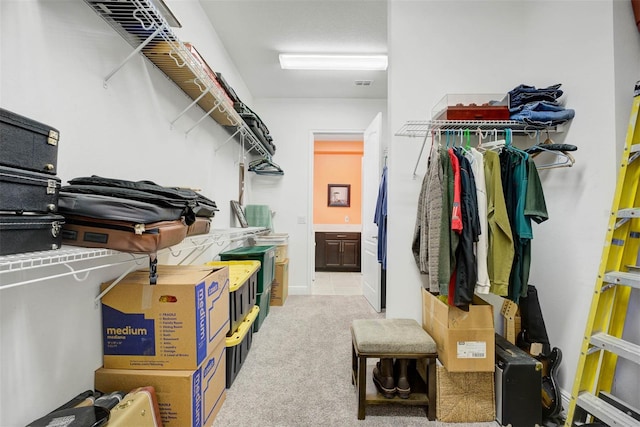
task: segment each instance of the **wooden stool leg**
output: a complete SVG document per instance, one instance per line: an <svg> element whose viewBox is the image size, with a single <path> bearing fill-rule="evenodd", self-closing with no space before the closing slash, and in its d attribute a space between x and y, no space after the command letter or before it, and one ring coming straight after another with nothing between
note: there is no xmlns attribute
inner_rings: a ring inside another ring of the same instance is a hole
<svg viewBox="0 0 640 427"><path fill-rule="evenodd" d="M366 386L367 388L366 380L367 360L367 356L358 356L358 378L357 382L358 400L358 419L361 420L365 419L366 393Z"/></svg>
<svg viewBox="0 0 640 427"><path fill-rule="evenodd" d="M436 358L428 358L427 361L427 390L429 403L428 408L428 415L427 413L428 420L432 421L436 420Z"/></svg>
<svg viewBox="0 0 640 427"><path fill-rule="evenodd" d="M358 369L357 357L354 344L352 342L352 385L355 385L356 383L357 367Z"/></svg>

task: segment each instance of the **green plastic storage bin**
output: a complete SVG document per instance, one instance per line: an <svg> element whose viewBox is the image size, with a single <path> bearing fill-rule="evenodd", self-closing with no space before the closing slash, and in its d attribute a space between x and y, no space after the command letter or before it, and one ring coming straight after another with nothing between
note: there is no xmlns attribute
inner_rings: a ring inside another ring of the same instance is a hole
<svg viewBox="0 0 640 427"><path fill-rule="evenodd" d="M261 326L269 312L270 308L271 290L271 286L269 286L264 293L258 293L256 303L260 310L256 319L253 325L253 331L258 332Z"/></svg>
<svg viewBox="0 0 640 427"><path fill-rule="evenodd" d="M263 293L271 284L275 278L275 260L276 246L254 246L250 247L243 247L220 253L220 257L222 261L242 260L255 260L260 261L261 267L258 273L258 277L257 290L258 294Z"/></svg>

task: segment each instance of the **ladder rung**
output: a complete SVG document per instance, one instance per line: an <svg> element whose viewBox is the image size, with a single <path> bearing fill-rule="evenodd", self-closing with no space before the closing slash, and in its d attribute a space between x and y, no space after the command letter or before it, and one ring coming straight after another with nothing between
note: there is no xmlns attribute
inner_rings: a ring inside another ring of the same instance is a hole
<svg viewBox="0 0 640 427"><path fill-rule="evenodd" d="M637 421L640 421L640 410L619 398L609 393L602 391L598 393L598 397L604 401L610 404L614 407L620 410L630 416Z"/></svg>
<svg viewBox="0 0 640 427"><path fill-rule="evenodd" d="M635 144L631 146L630 151L631 154L640 152L640 144Z"/></svg>
<svg viewBox="0 0 640 427"><path fill-rule="evenodd" d="M630 286L636 288L640 288L640 273L625 272L621 272L613 271L614 272L609 272L604 275L604 282L622 285Z"/></svg>
<svg viewBox="0 0 640 427"><path fill-rule="evenodd" d="M628 415L609 404L598 398L592 394L584 392L578 396L576 404L585 410L590 414L593 415L603 422L612 427L640 427L640 422L634 419Z"/></svg>
<svg viewBox="0 0 640 427"><path fill-rule="evenodd" d="M605 350L616 354L640 365L640 346L635 344L615 337L605 333L600 332L593 335L590 340L591 344Z"/></svg>
<svg viewBox="0 0 640 427"><path fill-rule="evenodd" d="M640 208L628 208L624 209L620 209L617 214L618 219L619 218L640 218Z"/></svg>

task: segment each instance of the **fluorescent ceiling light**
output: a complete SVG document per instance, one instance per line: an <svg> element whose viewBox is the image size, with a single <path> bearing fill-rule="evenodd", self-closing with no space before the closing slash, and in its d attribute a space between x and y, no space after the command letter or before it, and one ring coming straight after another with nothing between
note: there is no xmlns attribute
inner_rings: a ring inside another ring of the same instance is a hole
<svg viewBox="0 0 640 427"><path fill-rule="evenodd" d="M280 65L282 69L321 70L386 70L388 62L386 55L333 55L311 54L279 54Z"/></svg>

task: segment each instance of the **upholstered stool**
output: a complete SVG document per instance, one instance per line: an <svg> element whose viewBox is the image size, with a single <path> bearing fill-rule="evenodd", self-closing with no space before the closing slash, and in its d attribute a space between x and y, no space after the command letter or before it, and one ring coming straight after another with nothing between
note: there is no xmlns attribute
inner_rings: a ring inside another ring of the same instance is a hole
<svg viewBox="0 0 640 427"><path fill-rule="evenodd" d="M351 326L352 342L352 383L356 385L358 396L358 419L365 419L365 409L367 405L394 404L424 406L429 420L435 420L436 386L435 363L437 356L436 344L430 335L413 319L358 319L353 321ZM372 376L367 374L367 358L392 358L424 360L426 364L425 374L426 378L414 371L410 378L411 392L408 399L403 399L397 396L390 398L383 397L373 385ZM366 392L369 385L371 392Z"/></svg>

